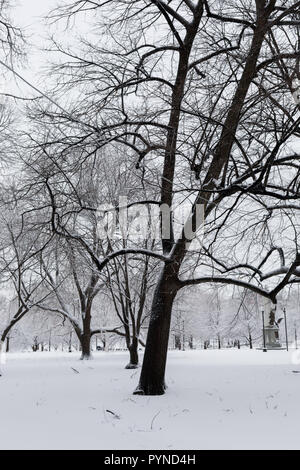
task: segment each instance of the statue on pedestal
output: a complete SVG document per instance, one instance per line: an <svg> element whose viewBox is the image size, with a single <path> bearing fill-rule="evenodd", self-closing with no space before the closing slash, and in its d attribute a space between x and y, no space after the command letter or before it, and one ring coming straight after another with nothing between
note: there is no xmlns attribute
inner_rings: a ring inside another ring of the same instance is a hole
<svg viewBox="0 0 300 470"><path fill-rule="evenodd" d="M264 325L265 345L266 349L283 349L279 339L279 324L282 319L276 320L276 305L269 300L266 300L264 308Z"/></svg>

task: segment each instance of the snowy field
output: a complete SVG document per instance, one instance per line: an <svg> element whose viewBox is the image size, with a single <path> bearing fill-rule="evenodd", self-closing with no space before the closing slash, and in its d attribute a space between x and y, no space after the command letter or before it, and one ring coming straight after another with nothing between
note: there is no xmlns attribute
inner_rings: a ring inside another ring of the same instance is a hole
<svg viewBox="0 0 300 470"><path fill-rule="evenodd" d="M265 353L245 350L170 352L167 376L169 387L167 394L161 397L149 397L133 396L132 392L138 381L139 371L124 370L128 358L126 353L95 353L94 360L86 363L80 362L76 354L37 353L10 354L3 368L5 375L0 378L0 449L7 449L213 449L300 449L299 429L300 425L300 374L295 373L300 367L293 364L293 352L279 351Z"/></svg>

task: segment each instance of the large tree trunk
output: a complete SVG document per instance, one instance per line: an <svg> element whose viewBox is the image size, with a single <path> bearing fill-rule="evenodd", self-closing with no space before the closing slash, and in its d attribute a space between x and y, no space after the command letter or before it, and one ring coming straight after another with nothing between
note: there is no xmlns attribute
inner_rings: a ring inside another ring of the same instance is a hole
<svg viewBox="0 0 300 470"><path fill-rule="evenodd" d="M252 349L253 349L253 342L251 333L249 331L249 348Z"/></svg>
<svg viewBox="0 0 300 470"><path fill-rule="evenodd" d="M128 349L129 349L130 357L130 361L126 366L125 368L128 369L133 369L137 368L139 364L138 349L138 338L134 337Z"/></svg>
<svg viewBox="0 0 300 470"><path fill-rule="evenodd" d="M163 272L154 294L146 346L139 385L133 394L148 395L160 395L164 394L166 388L165 381L165 371L168 347L171 317L172 309L174 300L178 291L178 286L175 278L168 275L168 267L166 267Z"/></svg>
<svg viewBox="0 0 300 470"><path fill-rule="evenodd" d="M81 336L80 340L81 346L81 360L90 360L92 359L91 350L91 334L89 333L85 333Z"/></svg>
<svg viewBox="0 0 300 470"><path fill-rule="evenodd" d="M83 319L83 332L81 336L80 335L81 349L82 353L81 356L81 360L90 360L92 359L91 348L91 337L92 339L91 330L91 305L87 306L85 311L85 315Z"/></svg>
<svg viewBox="0 0 300 470"><path fill-rule="evenodd" d="M32 348L33 352L37 352L39 350L39 346L38 339L36 336L34 339L34 344L33 342Z"/></svg>
<svg viewBox="0 0 300 470"><path fill-rule="evenodd" d="M175 349L181 350L182 349L181 338L179 334L175 334Z"/></svg>

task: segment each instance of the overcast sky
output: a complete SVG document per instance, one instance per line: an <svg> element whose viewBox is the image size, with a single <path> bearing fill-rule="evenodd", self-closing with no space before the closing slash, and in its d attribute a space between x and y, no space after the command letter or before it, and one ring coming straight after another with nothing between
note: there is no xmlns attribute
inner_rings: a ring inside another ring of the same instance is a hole
<svg viewBox="0 0 300 470"><path fill-rule="evenodd" d="M19 73L36 86L42 86L43 80L39 74L42 72L46 64L46 58L49 58L49 54L44 53L42 50L45 45L46 39L49 35L50 30L43 17L58 4L58 0L17 0L15 6L11 11L11 16L13 24L21 27L27 39L28 44L26 49L27 55L27 63L22 68L19 64L16 68ZM11 73L6 73L6 83L2 84L5 92L12 92L16 93L16 90L23 95L32 94L31 90L19 81L15 84ZM51 32L59 31L59 26L51 26ZM65 0L60 0L60 5L61 3Z"/></svg>
<svg viewBox="0 0 300 470"><path fill-rule="evenodd" d="M45 38L47 34L46 24L43 18L57 3L57 0L18 0L17 6L12 11L12 19L14 23L22 28L29 41L28 54L29 52L29 59L28 69L31 71L39 65L39 59L44 55L39 52L39 48L42 48L44 43L43 38Z"/></svg>

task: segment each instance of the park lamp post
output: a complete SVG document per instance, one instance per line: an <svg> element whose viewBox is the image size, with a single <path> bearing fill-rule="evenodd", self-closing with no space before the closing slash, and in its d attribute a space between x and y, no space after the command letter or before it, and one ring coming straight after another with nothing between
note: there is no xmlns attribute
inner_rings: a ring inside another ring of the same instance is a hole
<svg viewBox="0 0 300 470"><path fill-rule="evenodd" d="M288 337L287 320L286 308L284 306L283 311L284 315L285 329L286 345L286 350L289 351Z"/></svg>
<svg viewBox="0 0 300 470"><path fill-rule="evenodd" d="M265 319L264 315L265 313L263 308L262 310L262 317L263 333L263 352L267 352L266 344L266 340L265 323Z"/></svg>

